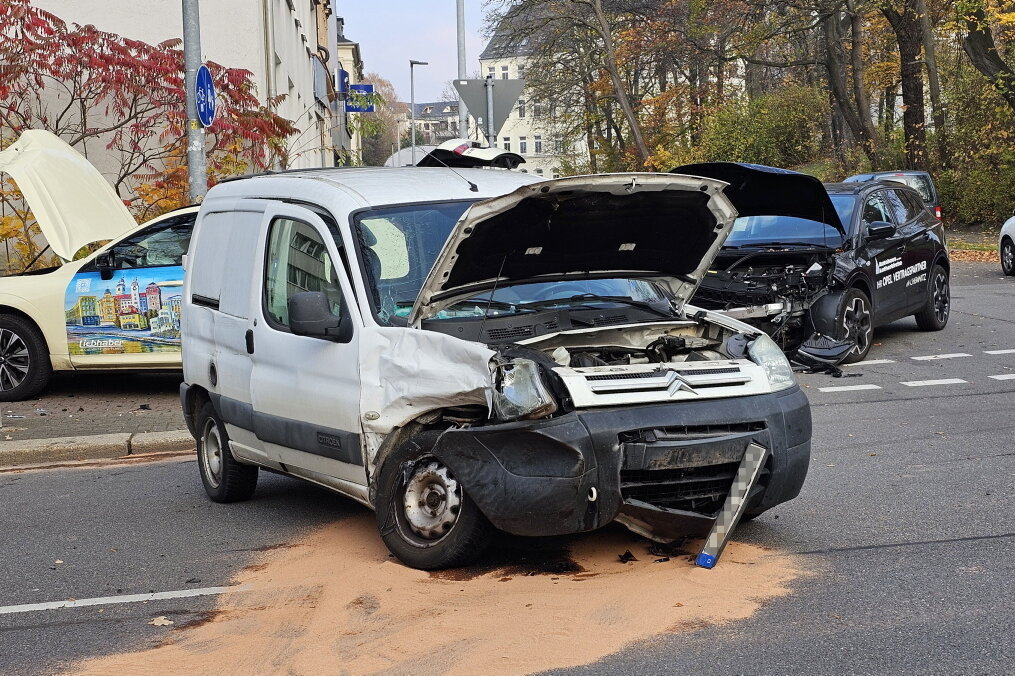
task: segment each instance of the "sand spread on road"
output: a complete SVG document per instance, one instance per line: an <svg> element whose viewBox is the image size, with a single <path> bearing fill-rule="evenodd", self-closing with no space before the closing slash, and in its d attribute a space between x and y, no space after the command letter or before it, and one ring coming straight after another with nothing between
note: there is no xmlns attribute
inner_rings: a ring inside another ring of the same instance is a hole
<svg viewBox="0 0 1015 676"><path fill-rule="evenodd" d="M168 629L164 644L151 650L96 659L74 666L72 672L112 676L130 673L245 674L515 674L590 663L636 641L667 633L688 631L749 617L765 601L789 593L789 583L801 573L790 557L750 545L730 543L715 570L696 569L686 556L671 556L666 562L649 552L648 543L618 528L575 537L566 544L571 553L534 564L526 563L432 574L407 568L389 556L378 535L372 514L363 513L330 525L291 546L266 551L233 581L251 586L253 590L222 597L216 610L199 623ZM617 556L629 550L638 560L623 564Z"/></svg>

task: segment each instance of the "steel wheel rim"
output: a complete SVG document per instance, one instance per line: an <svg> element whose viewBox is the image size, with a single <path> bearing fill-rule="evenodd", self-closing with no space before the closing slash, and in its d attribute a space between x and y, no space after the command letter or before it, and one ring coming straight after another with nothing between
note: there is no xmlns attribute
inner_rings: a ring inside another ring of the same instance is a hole
<svg viewBox="0 0 1015 676"><path fill-rule="evenodd" d="M943 324L948 318L950 310L950 294L948 281L946 275L942 272L938 272L934 279L933 294L934 312L938 322Z"/></svg>
<svg viewBox="0 0 1015 676"><path fill-rule="evenodd" d="M8 329L0 328L0 391L8 391L16 389L27 379L31 365L31 356L27 345L20 335Z"/></svg>
<svg viewBox="0 0 1015 676"><path fill-rule="evenodd" d="M1003 269L1007 273L1011 273L1015 268L1015 244L1007 240L1002 247L1002 253L1001 251Z"/></svg>
<svg viewBox="0 0 1015 676"><path fill-rule="evenodd" d="M850 354L864 354L869 348L871 338L872 326L869 308L863 298L854 297L843 313L843 327L846 333L846 338L855 340L855 346L850 350Z"/></svg>
<svg viewBox="0 0 1015 676"><path fill-rule="evenodd" d="M426 547L438 543L452 531L460 517L463 497L461 487L446 466L431 457L418 462L404 485L398 515L399 529L405 538L417 546Z"/></svg>
<svg viewBox="0 0 1015 676"><path fill-rule="evenodd" d="M217 423L212 419L208 419L205 424L201 441L201 453L206 477L211 485L217 488L221 482L223 462L223 446Z"/></svg>

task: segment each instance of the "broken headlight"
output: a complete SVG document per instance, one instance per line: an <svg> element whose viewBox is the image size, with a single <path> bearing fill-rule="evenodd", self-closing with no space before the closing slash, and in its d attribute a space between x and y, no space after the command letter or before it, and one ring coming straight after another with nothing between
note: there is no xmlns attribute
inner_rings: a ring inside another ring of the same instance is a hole
<svg viewBox="0 0 1015 676"><path fill-rule="evenodd" d="M793 386L796 382L790 363L778 345L767 334L762 334L753 340L748 348L748 354L750 359L762 367L765 372L772 391L779 391Z"/></svg>
<svg viewBox="0 0 1015 676"><path fill-rule="evenodd" d="M534 361L526 359L515 359L496 364L494 368L494 386L492 396L492 409L494 418L503 421L540 418L551 414L557 410L557 403L541 378L538 365Z"/></svg>

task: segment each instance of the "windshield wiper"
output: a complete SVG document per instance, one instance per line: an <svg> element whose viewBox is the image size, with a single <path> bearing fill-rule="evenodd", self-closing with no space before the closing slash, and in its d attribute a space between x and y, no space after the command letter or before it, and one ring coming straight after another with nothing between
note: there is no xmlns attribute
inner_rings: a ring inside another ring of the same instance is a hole
<svg viewBox="0 0 1015 676"><path fill-rule="evenodd" d="M477 298L465 299L457 301L446 307L446 309L461 305L470 305L484 308L489 307L493 309L510 310L517 310L521 306L527 304L521 303L511 303L497 300ZM416 300L398 300L395 305L404 306L413 306Z"/></svg>
<svg viewBox="0 0 1015 676"><path fill-rule="evenodd" d="M569 303L580 303L590 309L586 301L595 301L619 303L651 312L663 317L670 318L675 316L675 312L670 306L665 310L649 302L635 300L628 297L603 295L584 293L565 298L551 299L518 304L519 307L530 308L538 308Z"/></svg>
<svg viewBox="0 0 1015 676"><path fill-rule="evenodd" d="M769 241L754 243L750 243L739 245L724 245L723 248L737 249L756 248L768 248L782 246L817 247L822 248L831 248L824 244L815 242L791 241L779 241Z"/></svg>

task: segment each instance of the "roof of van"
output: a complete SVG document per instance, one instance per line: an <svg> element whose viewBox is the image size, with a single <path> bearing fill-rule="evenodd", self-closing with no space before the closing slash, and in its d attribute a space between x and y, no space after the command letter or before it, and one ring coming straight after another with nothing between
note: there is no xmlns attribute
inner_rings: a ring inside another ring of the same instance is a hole
<svg viewBox="0 0 1015 676"><path fill-rule="evenodd" d="M540 181L541 177L520 172L497 169L459 169L408 167L352 167L297 170L262 174L222 182L212 190L218 196L256 196L258 184L284 182L290 197L298 197L291 193L295 181L305 181L332 186L354 195L368 205L396 204L465 199L482 199L506 194L521 186Z"/></svg>

